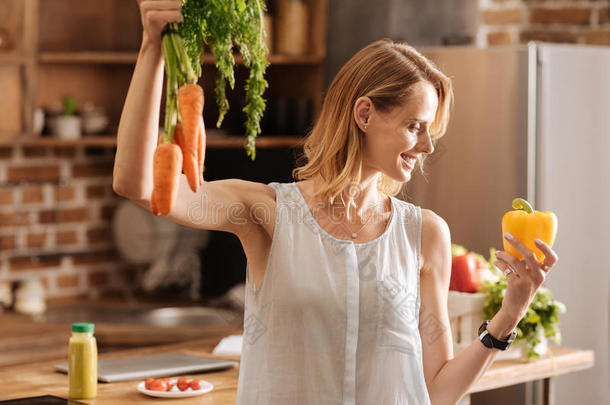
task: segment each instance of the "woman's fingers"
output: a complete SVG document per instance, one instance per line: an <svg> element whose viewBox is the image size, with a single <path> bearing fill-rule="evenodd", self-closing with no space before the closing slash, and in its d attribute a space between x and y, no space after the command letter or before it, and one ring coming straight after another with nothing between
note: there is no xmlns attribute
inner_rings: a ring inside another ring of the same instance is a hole
<svg viewBox="0 0 610 405"><path fill-rule="evenodd" d="M182 21L182 14L180 11L168 10L152 10L147 13L147 15L150 21L156 24L160 24L164 25L171 22L178 22Z"/></svg>
<svg viewBox="0 0 610 405"><path fill-rule="evenodd" d="M181 10L182 6L182 2L179 0L142 0L140 3L140 7L142 11L155 10Z"/></svg>
<svg viewBox="0 0 610 405"><path fill-rule="evenodd" d="M538 262L535 253L525 246L522 242L512 235L508 233L505 233L505 237L509 243L515 247L517 251L521 254L528 265L529 269L534 270L539 268Z"/></svg>
<svg viewBox="0 0 610 405"><path fill-rule="evenodd" d="M495 252L496 257L502 261L512 269L518 275L522 278L528 278L528 273L523 264L515 257L507 252L499 250Z"/></svg>
<svg viewBox="0 0 610 405"><path fill-rule="evenodd" d="M536 239L535 242L536 246L545 254L545 258L541 264L540 263L542 270L548 273L553 265L557 263L558 259L558 255L553 251L549 245L540 239Z"/></svg>
<svg viewBox="0 0 610 405"><path fill-rule="evenodd" d="M509 270L513 273L512 275L508 274L506 275L507 281L509 276L520 278L519 274L517 272L513 271L512 267L502 260L498 259L493 262L494 265L503 272L504 272L508 269Z"/></svg>
<svg viewBox="0 0 610 405"><path fill-rule="evenodd" d="M161 33L164 27L169 23L182 21L182 2L179 0L141 0L139 3L143 28L145 37L156 43L161 41Z"/></svg>

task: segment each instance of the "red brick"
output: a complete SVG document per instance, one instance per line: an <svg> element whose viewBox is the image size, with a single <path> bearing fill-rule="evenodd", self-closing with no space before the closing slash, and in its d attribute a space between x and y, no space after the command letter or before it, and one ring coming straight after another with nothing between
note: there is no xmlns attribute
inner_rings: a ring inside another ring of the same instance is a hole
<svg viewBox="0 0 610 405"><path fill-rule="evenodd" d="M28 203L42 203L44 198L43 195L43 191L42 187L38 186L34 186L30 187L21 187L22 198L22 202L27 204Z"/></svg>
<svg viewBox="0 0 610 405"><path fill-rule="evenodd" d="M55 147L53 150L53 155L56 157L75 157L76 155L76 149L73 147Z"/></svg>
<svg viewBox="0 0 610 405"><path fill-rule="evenodd" d="M8 235L4 236L0 236L0 251L4 251L14 249L15 247L15 237L12 235Z"/></svg>
<svg viewBox="0 0 610 405"><path fill-rule="evenodd" d="M23 150L23 155L26 157L43 157L47 155L47 149L43 147L24 147Z"/></svg>
<svg viewBox="0 0 610 405"><path fill-rule="evenodd" d="M487 34L487 41L488 45L504 45L511 44L512 42L511 36L510 32L504 31L500 32L492 32Z"/></svg>
<svg viewBox="0 0 610 405"><path fill-rule="evenodd" d="M56 281L59 288L76 287L78 286L78 276L76 275L61 275L57 277Z"/></svg>
<svg viewBox="0 0 610 405"><path fill-rule="evenodd" d="M62 245L73 244L77 242L77 235L75 231L71 230L67 230L65 231L58 231L56 234L56 242L58 245Z"/></svg>
<svg viewBox="0 0 610 405"><path fill-rule="evenodd" d="M48 181L59 180L60 176L60 170L58 165L37 165L35 166L12 166L8 168L7 179L9 182L30 181Z"/></svg>
<svg viewBox="0 0 610 405"><path fill-rule="evenodd" d="M610 45L610 30L588 30L585 34L584 38L586 44L595 45Z"/></svg>
<svg viewBox="0 0 610 405"><path fill-rule="evenodd" d="M89 199L100 198L105 196L108 189L108 186L104 185L91 185L86 187L86 198Z"/></svg>
<svg viewBox="0 0 610 405"><path fill-rule="evenodd" d="M88 278L89 286L94 287L92 286L98 287L103 286L108 284L109 278L108 273L104 271L97 271L89 273Z"/></svg>
<svg viewBox="0 0 610 405"><path fill-rule="evenodd" d="M521 9L503 9L499 10L486 10L482 12L484 24L491 25L496 25L517 24L522 22L523 18L523 13Z"/></svg>
<svg viewBox="0 0 610 405"><path fill-rule="evenodd" d="M46 240L46 233L35 233L33 234L28 234L26 240L26 245L31 248L38 248L43 247Z"/></svg>
<svg viewBox="0 0 610 405"><path fill-rule="evenodd" d="M0 188L0 205L9 205L13 203L13 189L8 187L4 188Z"/></svg>
<svg viewBox="0 0 610 405"><path fill-rule="evenodd" d="M0 213L0 227L5 226L14 226L25 225L29 224L29 217L28 213L21 212L17 213L13 212L14 213Z"/></svg>
<svg viewBox="0 0 610 405"><path fill-rule="evenodd" d="M103 163L85 164L77 164L73 166L73 177L76 178L93 177L112 176L113 168L112 162Z"/></svg>
<svg viewBox="0 0 610 405"><path fill-rule="evenodd" d="M9 147L0 147L0 158L8 158L12 157L12 152L13 148Z"/></svg>
<svg viewBox="0 0 610 405"><path fill-rule="evenodd" d="M112 240L112 233L110 228L106 227L104 228L94 228L87 230L86 235L88 243L94 243L107 242Z"/></svg>
<svg viewBox="0 0 610 405"><path fill-rule="evenodd" d="M74 265L91 264L110 262L115 261L118 257L117 252L110 250L112 251L106 251L92 252L86 255L80 256L75 256L72 260Z"/></svg>
<svg viewBox="0 0 610 405"><path fill-rule="evenodd" d="M73 208L75 209L51 210L46 210L40 211L39 216L39 222L42 223L67 222L85 222L89 220L90 216L89 209L87 208Z"/></svg>
<svg viewBox="0 0 610 405"><path fill-rule="evenodd" d="M54 199L59 202L62 201L70 201L74 200L75 196L75 190L74 186L67 185L65 186L60 186L55 188L54 191Z"/></svg>
<svg viewBox="0 0 610 405"><path fill-rule="evenodd" d="M116 206L114 205L106 205L102 207L101 208L101 218L105 220L112 220Z"/></svg>
<svg viewBox="0 0 610 405"><path fill-rule="evenodd" d="M523 43L530 41L541 41L545 42L566 43L576 43L578 40L578 34L574 32L566 31L556 31L534 30L527 30L520 33L520 41Z"/></svg>
<svg viewBox="0 0 610 405"><path fill-rule="evenodd" d="M563 8L530 8L530 22L534 24L562 24L585 25L589 25L591 10L592 9L580 7L567 7Z"/></svg>
<svg viewBox="0 0 610 405"><path fill-rule="evenodd" d="M606 24L610 23L610 7L603 7L599 9L598 13L598 23L601 24Z"/></svg>
<svg viewBox="0 0 610 405"><path fill-rule="evenodd" d="M35 269L40 269L59 266L60 262L59 258L47 258L39 259L34 257L26 256L21 256L17 257L13 257L9 259L10 271L28 270Z"/></svg>

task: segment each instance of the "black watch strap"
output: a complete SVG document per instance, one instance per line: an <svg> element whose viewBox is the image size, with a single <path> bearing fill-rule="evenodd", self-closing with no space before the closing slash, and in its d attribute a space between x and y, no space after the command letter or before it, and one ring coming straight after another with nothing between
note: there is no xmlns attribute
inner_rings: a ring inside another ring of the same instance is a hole
<svg viewBox="0 0 610 405"><path fill-rule="evenodd" d="M487 331L487 325L489 324L489 320L485 320L481 325L478 331L479 339L486 347L491 348L495 348L501 350L506 350L512 343L515 339L517 334L516 328L505 338L501 340L494 337Z"/></svg>

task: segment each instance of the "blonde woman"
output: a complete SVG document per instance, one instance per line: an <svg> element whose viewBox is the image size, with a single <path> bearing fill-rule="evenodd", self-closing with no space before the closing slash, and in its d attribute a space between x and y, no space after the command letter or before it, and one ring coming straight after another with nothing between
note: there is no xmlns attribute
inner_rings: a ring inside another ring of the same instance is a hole
<svg viewBox="0 0 610 405"><path fill-rule="evenodd" d="M454 404L489 366L498 350L477 340L454 358L447 309L447 298L451 267L450 234L446 221L434 213L394 197L427 155L433 153L435 141L445 133L452 101L451 81L420 53L406 44L386 40L372 43L355 54L338 73L327 92L320 116L304 144L304 164L293 172L298 182L263 184L235 179L205 182L197 194L191 192L184 177L180 183L178 202L168 218L193 227L230 232L238 236L247 255L244 336L239 374L237 401L239 405L306 404ZM180 1L142 0L140 6L144 29L143 42L120 122L114 174L114 191L149 209L152 186L152 157L156 145L163 70L159 33L167 22L180 20ZM538 246L547 255L543 264L517 239L513 243L526 259L524 264L505 252L499 252L497 265L507 273L508 285L501 311L487 324L487 333L502 342L515 328L558 256L545 243Z"/></svg>

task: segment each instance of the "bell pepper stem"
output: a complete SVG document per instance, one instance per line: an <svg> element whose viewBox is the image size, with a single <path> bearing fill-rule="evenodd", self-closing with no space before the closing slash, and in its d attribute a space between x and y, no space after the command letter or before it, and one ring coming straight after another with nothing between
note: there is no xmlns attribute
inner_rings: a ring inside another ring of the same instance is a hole
<svg viewBox="0 0 610 405"><path fill-rule="evenodd" d="M534 212L533 208L529 202L524 199L520 198L515 198L512 202L512 208L517 209L522 209L528 213L529 214Z"/></svg>

